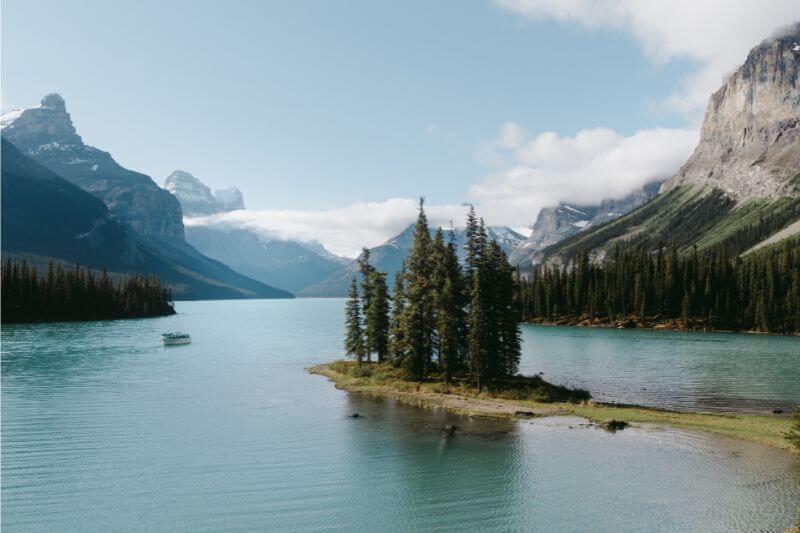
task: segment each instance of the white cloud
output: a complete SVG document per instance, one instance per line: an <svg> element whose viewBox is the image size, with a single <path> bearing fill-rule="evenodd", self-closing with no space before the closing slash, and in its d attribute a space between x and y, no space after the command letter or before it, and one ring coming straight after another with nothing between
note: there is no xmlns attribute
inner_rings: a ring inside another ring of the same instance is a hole
<svg viewBox="0 0 800 533"><path fill-rule="evenodd" d="M620 198L651 181L669 178L687 158L697 143L698 133L693 129L655 129L641 130L627 137L606 128L585 129L572 137L563 137L553 132L542 133L531 139L519 141L516 149L498 155L511 162L507 167L491 175L482 183L472 186L470 192L489 223L515 226L531 224L540 208L555 205L561 201L589 204L600 202L603 198ZM498 152L507 129L504 125L497 141L492 143Z"/></svg>
<svg viewBox="0 0 800 533"><path fill-rule="evenodd" d="M549 19L565 23L575 23L590 29L608 29L624 31L634 36L654 63L662 63L678 58L687 58L699 63L696 72L682 81L680 89L672 93L663 103L666 107L691 115L703 109L710 94L720 86L723 79L743 62L749 50L774 32L778 28L800 19L800 2L794 0L675 0L494 0L495 4L530 19Z"/></svg>
<svg viewBox="0 0 800 533"><path fill-rule="evenodd" d="M417 200L406 198L394 198L379 202L358 202L345 207L320 210L238 210L205 217L184 219L186 226L216 226L248 229L267 239L294 239L303 241L318 240L334 253L351 257L356 256L363 246L372 247L382 243L400 232L417 218ZM465 207L450 205L439 206L425 205L430 224L443 225L453 221L459 223L465 216Z"/></svg>

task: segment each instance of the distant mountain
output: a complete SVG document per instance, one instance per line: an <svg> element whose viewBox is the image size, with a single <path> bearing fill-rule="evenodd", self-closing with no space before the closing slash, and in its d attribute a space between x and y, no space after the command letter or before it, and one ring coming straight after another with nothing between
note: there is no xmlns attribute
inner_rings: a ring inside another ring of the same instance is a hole
<svg viewBox="0 0 800 533"><path fill-rule="evenodd" d="M154 273L173 286L175 296L180 299L260 297L292 297L288 293L234 272L223 264L204 256L185 242L181 208L177 199L147 176L121 167L108 153L84 144L73 125L63 99L57 94L46 95L39 107L7 113L0 118L3 143L4 164L6 152L13 153L12 162L20 168L29 168L33 162L15 163L23 155L39 164L34 174L41 175L42 166L60 180L70 182L104 202L111 220L124 229L124 238L118 241L109 238L107 245L117 241L119 256L98 245L103 233L91 234L96 246L88 248L73 238L56 243L57 227L49 241L44 232L37 241L35 232L47 228L53 212L61 212L56 203L50 202L43 207L31 198L32 190L29 186L55 182L41 179L28 184L19 182L27 175L21 170L4 165L3 180L7 170L16 172L17 182L9 190L9 198L3 197L3 203L22 216L22 210L31 226L29 230L9 219L10 228L3 227L3 235L10 240L3 243L3 251L36 253L58 259L78 258L89 266L115 268L145 274ZM52 189L46 198L55 198Z"/></svg>
<svg viewBox="0 0 800 533"><path fill-rule="evenodd" d="M387 274L387 279L390 288L396 274L400 269L413 243L414 224L411 224L402 232L385 243L370 249L370 262L378 270ZM358 267L357 260L353 260L326 279L319 283L310 286L298 292L298 296L309 297L341 297L345 296L351 280L358 275ZM487 234L489 238L497 241L505 252L510 255L526 238L508 227L487 227ZM465 256L466 233L464 229L457 229L454 234L455 242L458 247L459 258L463 261ZM452 234L452 230L446 230L445 236L448 240Z"/></svg>
<svg viewBox="0 0 800 533"><path fill-rule="evenodd" d="M212 193L211 189L187 171L175 170L165 180L164 189L169 192L179 200L184 216L192 217L203 216L245 208L241 191L234 187L218 190Z"/></svg>
<svg viewBox="0 0 800 533"><path fill-rule="evenodd" d="M55 173L103 200L113 215L119 220L130 225L137 233L180 240L184 237L180 206L173 196L167 193L147 176L121 167L108 153L85 144L77 133L61 96L57 94L49 94L42 99L40 106L12 112L1 117L2 135L28 156Z"/></svg>
<svg viewBox="0 0 800 533"><path fill-rule="evenodd" d="M186 228L186 240L204 254L223 262L239 272L270 285L292 292L296 292L322 280L341 268L341 263L315 253L296 241L262 240L256 233L243 229L227 228L223 226L190 226Z"/></svg>
<svg viewBox="0 0 800 533"><path fill-rule="evenodd" d="M185 228L186 240L200 252L219 261L244 274L262 282L292 292L296 292L321 281L341 268L341 260L329 252L319 242L303 243L290 240L263 239L253 232L246 229L233 228L220 224L197 225L193 224ZM165 179L165 189L177 198L184 213L189 217L205 216L233 209L244 209L243 195L237 188L230 188L212 193L208 187L188 172L176 171Z"/></svg>
<svg viewBox="0 0 800 533"><path fill-rule="evenodd" d="M541 251L573 235L621 217L654 197L658 192L661 182L653 182L620 199L607 199L596 205L571 205L562 203L553 208L544 208L540 212L529 236L519 247L515 248L510 257L511 264L527 268L541 261Z"/></svg>
<svg viewBox="0 0 800 533"><path fill-rule="evenodd" d="M16 255L43 262L53 259L71 263L79 260L82 264L97 269L108 268L110 272L156 274L170 287L176 299L264 297L292 297L288 293L273 288L239 274L220 263L203 256L187 244L171 239L165 244L159 244L135 232L132 227L113 216L104 202L26 156L3 137L2 145L2 251L4 256Z"/></svg>
<svg viewBox="0 0 800 533"><path fill-rule="evenodd" d="M736 70L710 98L697 148L675 176L663 184L659 195L627 215L604 225L578 233L542 251L542 260L562 264L583 249L589 251L594 260L602 261L616 244L653 246L673 242L684 252L723 246L729 254L740 254L764 241L770 242L791 237L800 230L800 89L800 24L796 22L782 35L764 42L750 51L743 65Z"/></svg>

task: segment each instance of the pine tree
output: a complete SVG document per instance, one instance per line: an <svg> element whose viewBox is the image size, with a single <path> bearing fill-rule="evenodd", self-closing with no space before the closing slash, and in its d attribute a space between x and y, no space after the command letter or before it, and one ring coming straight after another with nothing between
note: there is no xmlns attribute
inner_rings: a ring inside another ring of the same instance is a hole
<svg viewBox="0 0 800 533"><path fill-rule="evenodd" d="M480 269L473 273L472 280L471 300L469 309L468 326L468 355L470 374L479 391L483 389L487 363L488 327L483 306L483 294Z"/></svg>
<svg viewBox="0 0 800 533"><path fill-rule="evenodd" d="M464 336L466 329L466 318L464 312L465 307L462 274L452 233L449 243L445 246L442 231L438 230L434 242L435 271L434 275L436 290L435 310L436 322L436 349L440 372L444 381L448 383L454 374L462 370L464 366L464 351L465 347Z"/></svg>
<svg viewBox="0 0 800 533"><path fill-rule="evenodd" d="M390 345L392 366L400 367L405 357L405 341L403 320L405 305L405 290L403 281L405 276L405 266L403 266L395 277L392 298L392 309L390 323Z"/></svg>
<svg viewBox="0 0 800 533"><path fill-rule="evenodd" d="M347 355L356 359L359 365L363 362L365 355L364 335L362 329L362 321L357 283L355 278L352 279L345 314L346 323L345 342L345 351Z"/></svg>
<svg viewBox="0 0 800 533"><path fill-rule="evenodd" d="M369 353L375 353L379 363L383 363L387 358L389 351L389 328L390 324L389 311L389 299L385 273L374 271L370 273L369 291L370 289L369 306L365 312L366 332L366 344L367 360L371 359Z"/></svg>
<svg viewBox="0 0 800 533"><path fill-rule="evenodd" d="M433 313L434 307L433 303L432 268L431 258L432 244L424 208L424 199L420 199L418 216L414 230L413 243L407 259L407 265L405 285L406 302L404 312L403 325L406 352L402 366L416 379L423 379L427 374L431 364L433 349Z"/></svg>

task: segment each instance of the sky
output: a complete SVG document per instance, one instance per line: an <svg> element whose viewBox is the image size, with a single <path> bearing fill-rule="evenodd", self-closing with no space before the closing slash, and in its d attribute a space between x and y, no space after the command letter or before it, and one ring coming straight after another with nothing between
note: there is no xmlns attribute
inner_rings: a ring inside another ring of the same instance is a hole
<svg viewBox="0 0 800 533"><path fill-rule="evenodd" d="M699 1L595 0L346 1L150 1L125 2L33 0L2 0L0 108L33 107L46 93L60 92L84 142L110 152L121 165L150 175L159 184L176 168L190 172L213 189L237 185L243 192L248 210L191 223L224 224L251 228L266 236L322 240L332 251L351 255L363 245L376 245L403 229L415 216L416 197L424 196L434 223L463 219L463 203L474 203L490 225L531 226L540 208L563 201L587 203L624 195L651 180L668 178L685 161L696 143L706 100L752 48L782 25L800 19L800 2L780 0Z"/></svg>

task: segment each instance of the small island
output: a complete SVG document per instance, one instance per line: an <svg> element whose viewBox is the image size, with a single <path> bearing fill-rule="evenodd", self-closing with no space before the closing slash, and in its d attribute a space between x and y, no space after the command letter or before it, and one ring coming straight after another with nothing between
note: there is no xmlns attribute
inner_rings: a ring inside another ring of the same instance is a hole
<svg viewBox="0 0 800 533"><path fill-rule="evenodd" d="M351 361L336 361L309 367L308 372L328 377L338 389L379 399L389 399L421 408L444 409L463 416L514 419L554 416L579 416L599 426L613 431L631 425L654 427L669 427L710 433L719 436L737 438L800 454L800 414L796 413L793 418L777 414L676 412L668 410L593 402L586 391L570 389L548 383L539 376L529 377L518 376L498 390L478 390L466 382L455 381L449 385L433 380L420 382L411 379L401 370L382 364L359 365Z"/></svg>
<svg viewBox="0 0 800 533"><path fill-rule="evenodd" d="M454 242L445 243L441 228L431 234L421 199L411 252L396 279L390 298L384 274L369 264L370 254L366 248L359 259L361 287L353 278L345 311L345 353L353 359L312 366L307 371L328 377L340 389L426 408L441 408L470 417L521 418L567 415L579 416L613 432L633 424L675 427L748 440L785 450L800 452L800 410L792 419L780 413L769 414L681 412L592 402L590 392L549 383L539 375L525 376L519 375L520 345L519 324L524 307L518 288L519 280L497 243L488 239L482 222L471 208L467 220L467 239L463 269Z"/></svg>

